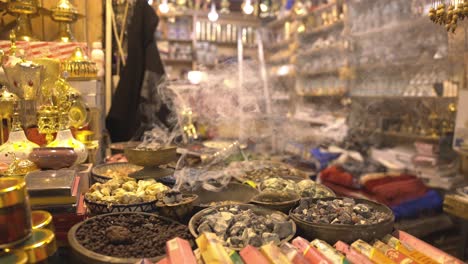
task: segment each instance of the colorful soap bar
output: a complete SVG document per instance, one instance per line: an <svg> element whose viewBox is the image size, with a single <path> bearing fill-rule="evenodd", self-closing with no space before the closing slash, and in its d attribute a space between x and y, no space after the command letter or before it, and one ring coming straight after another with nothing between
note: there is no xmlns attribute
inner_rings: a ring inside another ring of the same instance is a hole
<svg viewBox="0 0 468 264"><path fill-rule="evenodd" d="M213 233L204 233L195 240L200 250L202 257L203 261L207 264L232 264L232 262L218 237Z"/></svg>
<svg viewBox="0 0 468 264"><path fill-rule="evenodd" d="M280 246L280 248L282 252L288 259L290 261L294 264L309 264L309 263L305 258L298 250L296 247L291 244L286 242Z"/></svg>
<svg viewBox="0 0 468 264"><path fill-rule="evenodd" d="M249 245L240 251L240 255L243 260L246 264L269 264L268 260L263 255L258 249L250 245Z"/></svg>
<svg viewBox="0 0 468 264"><path fill-rule="evenodd" d="M400 241L405 243L413 248L418 251L424 252L436 261L442 264L459 264L466 263L446 253L441 250L436 248L421 240L403 231L395 231L394 235L399 238Z"/></svg>
<svg viewBox="0 0 468 264"><path fill-rule="evenodd" d="M197 262L192 250L189 242L186 240L179 238L175 238L166 242L166 252L168 256L170 263L185 264L197 264Z"/></svg>
<svg viewBox="0 0 468 264"><path fill-rule="evenodd" d="M360 240L358 240L351 244L351 247L360 253L364 255L369 258L372 262L379 263L392 264L396 262L394 262L379 251L364 241L359 239Z"/></svg>
<svg viewBox="0 0 468 264"><path fill-rule="evenodd" d="M349 263L349 261L345 258L346 257L330 245L324 241L317 239L315 239L309 244L316 249L326 258L332 263L335 264L340 264Z"/></svg>
<svg viewBox="0 0 468 264"><path fill-rule="evenodd" d="M305 239L301 237L296 237L292 242L292 243L304 256L309 262L315 264L315 263L320 264L331 264L331 262L326 258L316 249L310 245L310 242Z"/></svg>
<svg viewBox="0 0 468 264"><path fill-rule="evenodd" d="M355 250L347 244L341 241L338 241L334 246L337 250L344 254L349 261L354 264L373 264L373 262L368 258L362 254Z"/></svg>
<svg viewBox="0 0 468 264"><path fill-rule="evenodd" d="M396 263L401 264L417 264L416 262L409 257L390 246L382 242L382 241L377 240L373 243L373 247L380 251L381 252L390 259Z"/></svg>
<svg viewBox="0 0 468 264"><path fill-rule="evenodd" d="M416 250L407 244L390 235L387 235L381 240L390 246L396 249L400 252L407 256L408 256L416 262L420 264L435 264L439 263L428 256Z"/></svg>
<svg viewBox="0 0 468 264"><path fill-rule="evenodd" d="M226 248L226 250L230 258L233 263L234 264L244 264L244 261L243 263L242 259L239 254L235 251L231 249Z"/></svg>
<svg viewBox="0 0 468 264"><path fill-rule="evenodd" d="M260 248L260 252L267 258L270 264L292 264L292 262L288 260L286 256L282 253L280 249L272 243L271 243L264 245Z"/></svg>

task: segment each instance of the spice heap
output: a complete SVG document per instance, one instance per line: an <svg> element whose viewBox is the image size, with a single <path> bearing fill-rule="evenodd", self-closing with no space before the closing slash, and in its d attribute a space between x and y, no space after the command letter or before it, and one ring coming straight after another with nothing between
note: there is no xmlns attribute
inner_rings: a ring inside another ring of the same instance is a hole
<svg viewBox="0 0 468 264"><path fill-rule="evenodd" d="M262 191L277 191L293 193L297 194L304 198L308 197L313 198L336 197L333 193L321 184L316 184L314 181L306 179L301 181L297 183L293 180L285 179L277 177L271 177L273 178L266 179L261 183L260 187Z"/></svg>
<svg viewBox="0 0 468 264"><path fill-rule="evenodd" d="M113 167L106 170L103 174L101 175L113 178L120 177L127 177L131 174L144 168L136 165L129 165L127 166L113 166Z"/></svg>
<svg viewBox="0 0 468 264"><path fill-rule="evenodd" d="M329 224L367 225L379 223L391 218L388 214L375 209L371 206L363 203L356 203L353 199L347 198L342 198L344 199L322 200L302 199L299 206L293 210L293 214L297 217L305 221L314 223Z"/></svg>
<svg viewBox="0 0 468 264"><path fill-rule="evenodd" d="M293 176L297 174L296 172L284 164L267 161L245 161L243 162L234 162L228 167L228 171L234 171L238 174L237 178L242 181L250 180L256 183L261 183L265 179L273 177L289 176Z"/></svg>
<svg viewBox="0 0 468 264"><path fill-rule="evenodd" d="M127 177L116 177L102 184L98 183L93 184L85 195L85 197L88 201L100 203L113 204L133 204L152 201L162 198L163 194L170 189L166 186L157 182L153 179L136 181L135 179Z"/></svg>
<svg viewBox="0 0 468 264"><path fill-rule="evenodd" d="M79 243L87 249L103 255L122 258L151 258L164 255L164 248L166 241L175 237L179 237L190 240L191 236L186 226L174 222L170 222L154 216L139 214L118 214L114 215L99 216L86 221L77 231L76 236Z"/></svg>
<svg viewBox="0 0 468 264"><path fill-rule="evenodd" d="M206 232L213 232L223 240L225 246L236 248L240 248L249 245L260 246L270 242L278 243L283 239L293 234L293 223L287 220L285 215L278 213L273 213L269 215L261 215L257 214L250 209L242 209L237 205L233 205L219 208L201 218L197 230L199 234Z"/></svg>

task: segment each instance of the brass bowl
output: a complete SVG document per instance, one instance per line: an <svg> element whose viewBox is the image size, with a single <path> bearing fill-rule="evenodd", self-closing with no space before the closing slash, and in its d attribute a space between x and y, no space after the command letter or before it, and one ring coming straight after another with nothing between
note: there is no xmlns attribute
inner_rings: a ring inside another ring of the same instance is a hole
<svg viewBox="0 0 468 264"><path fill-rule="evenodd" d="M178 158L176 150L177 148L173 146L169 146L161 149L155 150L141 150L133 148L127 148L124 150L124 154L127 158L130 163L141 166L146 167L154 167L167 164L172 162L177 161Z"/></svg>
<svg viewBox="0 0 468 264"><path fill-rule="evenodd" d="M253 198L251 202L259 206L264 207L268 209L280 211L284 213L288 214L290 210L296 206L302 197L298 194L278 191L267 191L261 193Z"/></svg>
<svg viewBox="0 0 468 264"><path fill-rule="evenodd" d="M194 194L182 194L183 199L182 202L170 204L166 204L160 200L156 202L156 206L160 215L176 220L182 223L187 222L191 216L194 206L195 201L198 199L198 196Z"/></svg>

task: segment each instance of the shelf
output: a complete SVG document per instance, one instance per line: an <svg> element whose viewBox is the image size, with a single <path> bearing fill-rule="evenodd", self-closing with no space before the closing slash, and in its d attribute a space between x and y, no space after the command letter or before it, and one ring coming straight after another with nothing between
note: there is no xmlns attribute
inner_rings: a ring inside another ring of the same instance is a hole
<svg viewBox="0 0 468 264"><path fill-rule="evenodd" d="M319 126L323 126L327 125L327 123L317 119L313 118L302 117L298 117L294 116L294 117L290 118L294 121L308 123L312 125Z"/></svg>
<svg viewBox="0 0 468 264"><path fill-rule="evenodd" d="M429 24L430 20L428 20L425 16L423 17L418 17L411 19L406 20L403 22L398 23L388 24L382 27L379 27L368 30L364 32L352 32L349 34L353 37L362 37L371 36L375 34L382 33L388 33L395 30L400 29L408 30L409 29L414 29L414 27L417 27L423 25L430 25L433 23Z"/></svg>
<svg viewBox="0 0 468 264"><path fill-rule="evenodd" d="M191 39L157 39L157 42L175 42L186 43L190 43L191 45L192 41Z"/></svg>
<svg viewBox="0 0 468 264"><path fill-rule="evenodd" d="M177 59L167 58L163 58L162 61L168 64L192 64L193 60L185 59Z"/></svg>
<svg viewBox="0 0 468 264"><path fill-rule="evenodd" d="M276 42L270 45L266 45L266 48L269 49L275 49L282 48L284 45L287 48L289 48L289 43L290 45L293 41L293 38L289 38L291 39L287 39L277 42Z"/></svg>
<svg viewBox="0 0 468 264"><path fill-rule="evenodd" d="M329 25L325 25L317 27L315 27L309 31L304 32L302 35L302 37L306 38L314 35L320 33L333 30L333 29L344 26L344 21L342 20L341 20Z"/></svg>
<svg viewBox="0 0 468 264"><path fill-rule="evenodd" d="M399 132L380 131L378 130L365 129L359 128L360 131L371 133L381 134L386 136L404 138L417 140L434 141L439 141L440 137L439 136L435 137L431 136L426 136L414 134Z"/></svg>
<svg viewBox="0 0 468 264"><path fill-rule="evenodd" d="M323 4L311 10L311 13L317 13L325 10L334 6L336 6L336 3L332 2L331 2L327 4Z"/></svg>
<svg viewBox="0 0 468 264"><path fill-rule="evenodd" d="M290 100L290 96L286 94L282 94L284 95L273 95L271 99L277 101L286 100Z"/></svg>
<svg viewBox="0 0 468 264"><path fill-rule="evenodd" d="M271 28L276 28L280 26L284 25L284 23L293 18L292 17L290 14L287 15L279 19L274 19L273 21L266 24L266 27Z"/></svg>
<svg viewBox="0 0 468 264"><path fill-rule="evenodd" d="M338 74L340 70L341 69L336 68L334 69L324 69L319 71L311 72L299 72L298 75L302 76L306 76L308 77L322 75Z"/></svg>
<svg viewBox="0 0 468 264"><path fill-rule="evenodd" d="M331 98L340 99L346 96L346 94L324 94L320 95L316 94L310 94L307 93L303 94L298 94L299 96L307 98Z"/></svg>
<svg viewBox="0 0 468 264"><path fill-rule="evenodd" d="M237 42L225 42L217 41L201 40L197 40L197 43L208 43L220 46L235 48L237 48ZM246 49L252 49L257 48L256 44L248 44L250 45L243 44L243 48Z"/></svg>
<svg viewBox="0 0 468 264"><path fill-rule="evenodd" d="M325 53L326 52L337 50L341 52L341 51L345 51L345 48L343 44L335 44L322 48L317 48L309 50L307 50L299 54L298 56L308 56Z"/></svg>

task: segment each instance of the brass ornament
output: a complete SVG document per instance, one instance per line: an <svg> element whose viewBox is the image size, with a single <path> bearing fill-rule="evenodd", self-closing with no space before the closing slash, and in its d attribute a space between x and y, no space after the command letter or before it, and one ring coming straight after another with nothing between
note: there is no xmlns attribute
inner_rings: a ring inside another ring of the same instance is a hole
<svg viewBox="0 0 468 264"><path fill-rule="evenodd" d="M56 41L65 42L70 42L76 40L74 36L72 31L71 26L74 23L80 18L84 17L83 15L79 14L77 8L71 4L68 0L59 0L56 6L51 9L51 17L53 21L59 23L59 35Z"/></svg>
<svg viewBox="0 0 468 264"><path fill-rule="evenodd" d="M69 59L62 63L62 69L63 71L67 72L69 80L91 80L97 78L97 71L98 71L96 63L89 60L85 54L81 47L77 47L74 52Z"/></svg>
<svg viewBox="0 0 468 264"><path fill-rule="evenodd" d="M17 24L14 30L16 31L17 39L25 41L37 41L38 39L36 35L32 31L31 18L36 15L42 10L39 3L39 0L8 0L6 8L7 12L17 18Z"/></svg>
<svg viewBox="0 0 468 264"><path fill-rule="evenodd" d="M54 140L53 134L59 131L59 112L56 106L49 105L45 105L40 107L37 114L37 124L39 133L46 135L46 140L48 144Z"/></svg>

